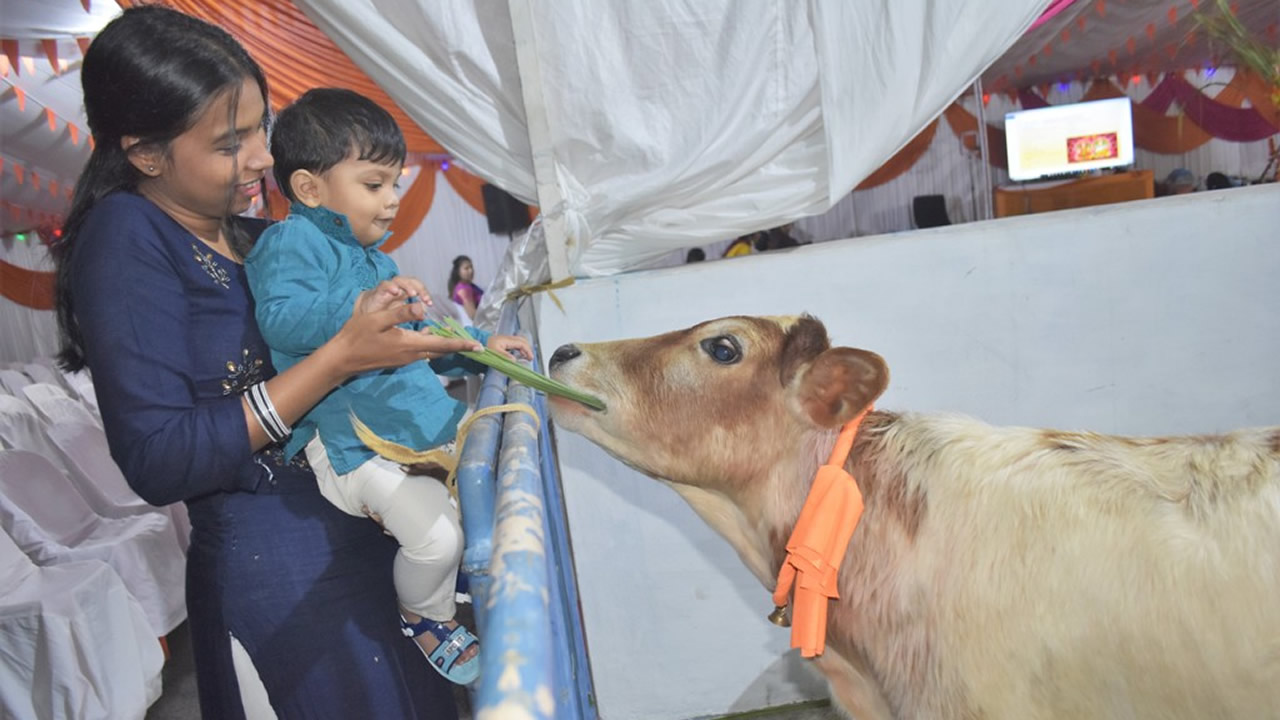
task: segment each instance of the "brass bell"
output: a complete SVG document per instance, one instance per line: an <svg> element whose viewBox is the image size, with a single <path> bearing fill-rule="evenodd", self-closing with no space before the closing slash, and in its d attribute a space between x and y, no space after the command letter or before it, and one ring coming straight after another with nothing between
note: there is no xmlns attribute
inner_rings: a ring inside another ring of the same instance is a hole
<svg viewBox="0 0 1280 720"><path fill-rule="evenodd" d="M769 621L778 626L783 627L790 627L791 622L787 606L776 606L774 610L767 617Z"/></svg>

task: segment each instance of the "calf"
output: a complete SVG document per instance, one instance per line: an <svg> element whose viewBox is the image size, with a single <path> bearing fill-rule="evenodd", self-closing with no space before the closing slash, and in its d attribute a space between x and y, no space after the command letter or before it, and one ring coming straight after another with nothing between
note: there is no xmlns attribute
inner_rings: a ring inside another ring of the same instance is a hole
<svg viewBox="0 0 1280 720"><path fill-rule="evenodd" d="M1280 718L1280 428L1245 430L1217 436L1148 439L990 426L962 416L872 411L864 420L845 466L860 486L866 506L839 571L839 597L829 603L825 652L815 659L838 705L859 720L879 718L1161 718ZM551 409L558 427L582 434L628 465L667 483L731 544L768 590L773 591L789 538L815 473L832 448L837 428L870 406L887 385L888 371L881 357L863 350L830 346L822 323L806 318L730 317L651 338L560 347L549 364L553 378L598 395L608 407L603 412L554 398Z"/></svg>

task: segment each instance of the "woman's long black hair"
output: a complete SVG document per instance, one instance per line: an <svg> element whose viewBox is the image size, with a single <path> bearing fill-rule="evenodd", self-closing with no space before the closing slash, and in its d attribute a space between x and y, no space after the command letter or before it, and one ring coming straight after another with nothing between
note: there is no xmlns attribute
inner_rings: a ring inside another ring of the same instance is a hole
<svg viewBox="0 0 1280 720"><path fill-rule="evenodd" d="M471 259L465 255L459 255L453 259L452 266L447 286L448 292L451 300L455 288L461 280L460 275L460 267L465 263L471 263Z"/></svg>
<svg viewBox="0 0 1280 720"><path fill-rule="evenodd" d="M57 269L56 308L60 337L59 363L67 370L80 370L85 363L69 287L71 261L84 221L98 200L118 190L135 191L144 176L132 165L120 142L126 135L140 138L139 145L162 148L192 126L209 103L225 93L232 93L231 114L236 110L239 88L246 78L254 79L266 101L267 85L264 73L241 45L224 30L198 19L167 8L151 5L128 9L107 25L90 44L81 69L85 109L95 147L75 186L72 202L61 236L50 245ZM249 238L228 220L227 233L234 250L242 255L248 251Z"/></svg>

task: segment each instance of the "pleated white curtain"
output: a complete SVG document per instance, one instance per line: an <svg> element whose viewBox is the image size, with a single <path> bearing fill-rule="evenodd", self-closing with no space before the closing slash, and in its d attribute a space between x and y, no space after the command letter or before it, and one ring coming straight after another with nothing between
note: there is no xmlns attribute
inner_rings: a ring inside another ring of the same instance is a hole
<svg viewBox="0 0 1280 720"><path fill-rule="evenodd" d="M27 362L38 356L51 356L57 352L57 334L54 313L49 310L37 310L18 304L0 295L0 336L4 337L0 345L0 363ZM25 242L20 242L12 237L6 237L0 244L0 260L22 268L43 271L52 271L53 265L47 254L47 248L31 233Z"/></svg>
<svg viewBox="0 0 1280 720"><path fill-rule="evenodd" d="M298 0L302 10L439 142L479 175L543 209L545 242L529 242L526 256L509 260L491 298L515 286L563 275L591 276L621 272L680 248L706 244L825 211L939 113L1030 25L1048 0L879 0L851 3L840 0L652 0L648 2L552 2L548 0L479 0L468 4L425 0Z"/></svg>

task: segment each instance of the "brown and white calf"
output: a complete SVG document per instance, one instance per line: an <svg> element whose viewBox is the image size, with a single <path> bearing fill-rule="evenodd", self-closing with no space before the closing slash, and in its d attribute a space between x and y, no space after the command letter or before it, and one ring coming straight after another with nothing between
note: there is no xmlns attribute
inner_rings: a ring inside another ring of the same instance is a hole
<svg viewBox="0 0 1280 720"><path fill-rule="evenodd" d="M864 493L866 511L850 543L839 578L840 597L830 606L826 652L815 660L839 705L859 720L878 718L1152 718L1280 718L1280 428L1244 430L1224 435L1150 439L991 426L958 416L875 411L866 418L846 465ZM627 464L669 484L730 542L767 589L773 590L790 533L817 467L828 456L837 428L873 402L887 386L888 370L879 355L829 344L824 326L815 319L730 317L650 338L559 347L550 363L552 377L600 396L608 410L596 412L566 400L551 402L557 426L582 434Z"/></svg>

